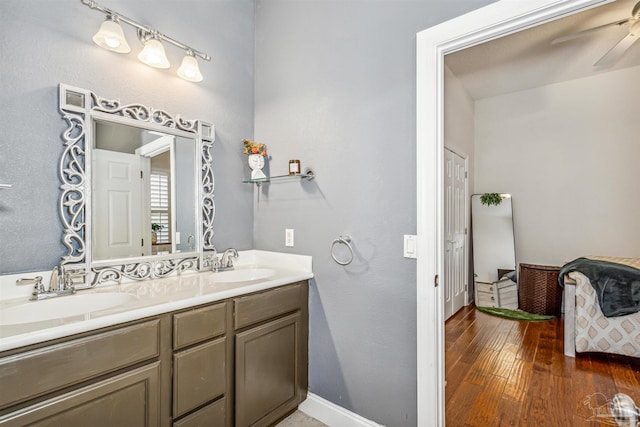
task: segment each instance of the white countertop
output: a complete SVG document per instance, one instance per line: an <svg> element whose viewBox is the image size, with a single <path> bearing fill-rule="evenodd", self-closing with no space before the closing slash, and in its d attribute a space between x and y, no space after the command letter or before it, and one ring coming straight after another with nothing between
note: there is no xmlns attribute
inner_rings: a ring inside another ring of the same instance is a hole
<svg viewBox="0 0 640 427"><path fill-rule="evenodd" d="M102 286L94 289L79 291L78 294L95 293L125 293L136 297L130 302L114 308L65 317L63 312L58 319L12 325L0 325L0 351L8 350L130 321L263 290L298 281L309 279L313 277L311 257L263 251L240 251L240 256L235 263L235 270L258 268L267 268L273 270L273 274L264 279L240 282L223 283L218 280L214 272L187 273L167 278L109 286ZM0 311L26 302L25 297L0 301ZM72 298L74 296L62 296L55 299ZM40 300L28 304L40 304Z"/></svg>

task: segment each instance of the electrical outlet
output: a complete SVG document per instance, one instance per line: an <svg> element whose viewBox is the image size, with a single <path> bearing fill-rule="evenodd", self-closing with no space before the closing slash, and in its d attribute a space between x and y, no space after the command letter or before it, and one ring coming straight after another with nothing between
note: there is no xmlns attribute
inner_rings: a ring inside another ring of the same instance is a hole
<svg viewBox="0 0 640 427"><path fill-rule="evenodd" d="M292 229L285 229L285 246L290 247L294 247L294 230Z"/></svg>

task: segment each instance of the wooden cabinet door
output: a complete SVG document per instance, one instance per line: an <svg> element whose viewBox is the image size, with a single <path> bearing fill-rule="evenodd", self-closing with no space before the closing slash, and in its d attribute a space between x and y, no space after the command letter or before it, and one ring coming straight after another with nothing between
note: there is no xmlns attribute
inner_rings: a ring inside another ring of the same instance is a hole
<svg viewBox="0 0 640 427"><path fill-rule="evenodd" d="M173 392L173 417L177 418L198 407L223 395L226 390L226 338L220 338L175 354L173 366L174 373Z"/></svg>
<svg viewBox="0 0 640 427"><path fill-rule="evenodd" d="M160 407L159 402L160 396L158 384L161 364L157 362L104 380L97 383L39 403L0 417L0 426L60 427L115 426L156 426L160 424L159 413Z"/></svg>
<svg viewBox="0 0 640 427"><path fill-rule="evenodd" d="M236 373L235 402L236 427L269 425L290 411L296 408L299 402L300 388L304 366L303 353L302 314L297 312L237 334L235 338L236 347L235 360Z"/></svg>

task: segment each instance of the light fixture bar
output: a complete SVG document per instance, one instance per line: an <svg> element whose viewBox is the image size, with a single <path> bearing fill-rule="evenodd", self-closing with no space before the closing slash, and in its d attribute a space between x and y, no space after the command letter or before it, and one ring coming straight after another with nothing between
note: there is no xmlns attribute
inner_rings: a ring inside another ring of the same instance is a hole
<svg viewBox="0 0 640 427"><path fill-rule="evenodd" d="M186 51L191 51L195 57L197 56L205 60L210 61L211 57L205 53L197 50L166 35L165 35L150 27L139 23L138 22L110 9L100 5L92 0L81 0L82 3L92 9L98 10L108 16L117 17L119 22L123 22L139 30L145 35L152 35L156 38L172 44Z"/></svg>

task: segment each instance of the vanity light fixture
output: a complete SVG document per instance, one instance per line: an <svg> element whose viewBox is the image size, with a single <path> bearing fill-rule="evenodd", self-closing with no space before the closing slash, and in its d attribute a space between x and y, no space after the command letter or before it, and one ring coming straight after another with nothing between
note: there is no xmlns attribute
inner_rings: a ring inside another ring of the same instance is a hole
<svg viewBox="0 0 640 427"><path fill-rule="evenodd" d="M211 58L208 54L196 50L187 45L167 36L148 26L139 23L121 14L102 6L91 0L81 0L82 3L92 9L98 10L108 17L102 24L99 30L93 37L93 41L101 47L119 53L129 53L131 49L125 38L123 30L120 23L126 23L136 29L138 38L144 46L143 50L137 55L139 60L152 67L166 69L170 67L170 63L167 58L164 46L162 42L166 42L184 50L186 53L181 65L177 71L178 76L192 82L199 82L203 80L196 57L210 62Z"/></svg>
<svg viewBox="0 0 640 427"><path fill-rule="evenodd" d="M170 67L170 63L166 56L166 53L163 45L156 37L152 36L145 43L144 48L138 55L138 59L142 62L152 67L164 69L168 69Z"/></svg>
<svg viewBox="0 0 640 427"><path fill-rule="evenodd" d="M203 77L199 69L198 63L192 52L188 51L184 57L182 61L181 65L177 71L177 74L182 78L188 81L199 82L203 80Z"/></svg>
<svg viewBox="0 0 640 427"><path fill-rule="evenodd" d="M131 51L131 49L125 38L122 28L119 24L117 16L108 15L106 20L102 23L98 32L93 37L93 41L99 46L112 51L120 53L127 53Z"/></svg>

